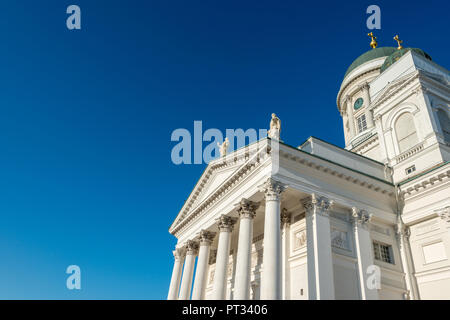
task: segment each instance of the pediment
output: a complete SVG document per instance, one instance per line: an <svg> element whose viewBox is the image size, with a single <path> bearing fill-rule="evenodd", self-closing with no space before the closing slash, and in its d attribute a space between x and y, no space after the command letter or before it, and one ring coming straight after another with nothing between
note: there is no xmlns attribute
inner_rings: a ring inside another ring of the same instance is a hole
<svg viewBox="0 0 450 320"><path fill-rule="evenodd" d="M203 173L180 212L180 213L175 220L172 226L173 227L179 224L189 215L191 211L195 209L227 181L233 176L235 172L239 170L246 162L245 158L224 162L217 161L210 163Z"/></svg>
<svg viewBox="0 0 450 320"><path fill-rule="evenodd" d="M417 76L417 72L413 72L415 73L409 74L397 80L390 83L379 93L378 97L374 100L372 104L375 106L382 102L383 102L387 99L391 98L394 95L405 85L412 79Z"/></svg>
<svg viewBox="0 0 450 320"><path fill-rule="evenodd" d="M193 202L194 207L208 197L212 193L225 181L233 174L240 165L236 164L229 167L212 169L210 174L202 182L204 185L202 189L199 192L196 198Z"/></svg>

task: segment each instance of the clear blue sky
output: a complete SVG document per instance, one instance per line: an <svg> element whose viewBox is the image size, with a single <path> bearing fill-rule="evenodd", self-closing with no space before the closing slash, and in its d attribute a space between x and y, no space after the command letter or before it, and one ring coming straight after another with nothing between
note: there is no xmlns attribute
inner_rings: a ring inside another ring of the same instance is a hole
<svg viewBox="0 0 450 320"><path fill-rule="evenodd" d="M382 12L382 29L376 32L380 46L395 46L392 37L398 33L406 46L420 47L429 53L435 62L450 67L448 32L449 1L375 1L214 1L70 0L38 1L10 0L0 3L1 62L0 86L0 298L53 299L165 299L172 269L172 249L177 241L168 232L169 227L206 165L173 165L169 154L175 143L170 141L171 132L178 128L193 129L193 120L203 120L203 128L268 128L271 112L276 112L283 122L282 138L287 144L296 145L313 135L343 147L342 122L334 102L345 70L357 56L370 49L365 10L369 4L379 4ZM69 4L78 4L82 11L82 31L70 31L65 27L66 9ZM80 265L82 275L82 291L66 290L66 267L72 264Z"/></svg>

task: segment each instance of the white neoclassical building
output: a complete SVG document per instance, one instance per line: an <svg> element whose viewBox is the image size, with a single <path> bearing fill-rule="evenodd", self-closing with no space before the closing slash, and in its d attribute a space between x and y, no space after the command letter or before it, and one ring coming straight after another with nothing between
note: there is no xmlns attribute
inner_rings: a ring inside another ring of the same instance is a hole
<svg viewBox="0 0 450 320"><path fill-rule="evenodd" d="M450 77L448 71L431 60L430 56L420 49L397 47L377 47L373 38L372 49L358 57L348 68L337 97L337 106L343 120L346 148L342 149L312 136L297 148L279 141L280 122L272 123L269 137L221 157L209 163L169 230L178 240L174 253L175 258L168 299L450 299Z"/></svg>

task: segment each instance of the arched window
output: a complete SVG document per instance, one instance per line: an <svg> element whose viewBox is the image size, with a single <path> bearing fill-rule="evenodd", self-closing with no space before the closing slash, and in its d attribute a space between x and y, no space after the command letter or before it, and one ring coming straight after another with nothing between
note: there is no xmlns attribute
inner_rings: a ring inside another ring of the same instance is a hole
<svg viewBox="0 0 450 320"><path fill-rule="evenodd" d="M400 153L405 151L416 145L418 141L417 133L415 127L412 114L410 113L403 113L397 120L395 124L395 129L397 137L398 146L399 146Z"/></svg>
<svg viewBox="0 0 450 320"><path fill-rule="evenodd" d="M438 109L437 113L440 125L442 129L443 133L444 139L446 142L450 142L450 120L448 115L444 110L440 109Z"/></svg>

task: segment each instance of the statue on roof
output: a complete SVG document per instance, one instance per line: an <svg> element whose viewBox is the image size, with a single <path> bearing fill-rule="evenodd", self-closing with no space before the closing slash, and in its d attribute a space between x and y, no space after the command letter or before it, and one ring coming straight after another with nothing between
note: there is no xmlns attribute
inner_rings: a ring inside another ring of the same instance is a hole
<svg viewBox="0 0 450 320"><path fill-rule="evenodd" d="M222 144L221 144L218 142L217 144L219 148L220 156L223 157L227 155L228 148L229 146L229 141L227 136Z"/></svg>
<svg viewBox="0 0 450 320"><path fill-rule="evenodd" d="M275 113L272 113L272 118L270 124L270 129L268 132L268 136L269 138L279 140L280 138L281 126L281 122L279 118L277 117Z"/></svg>

